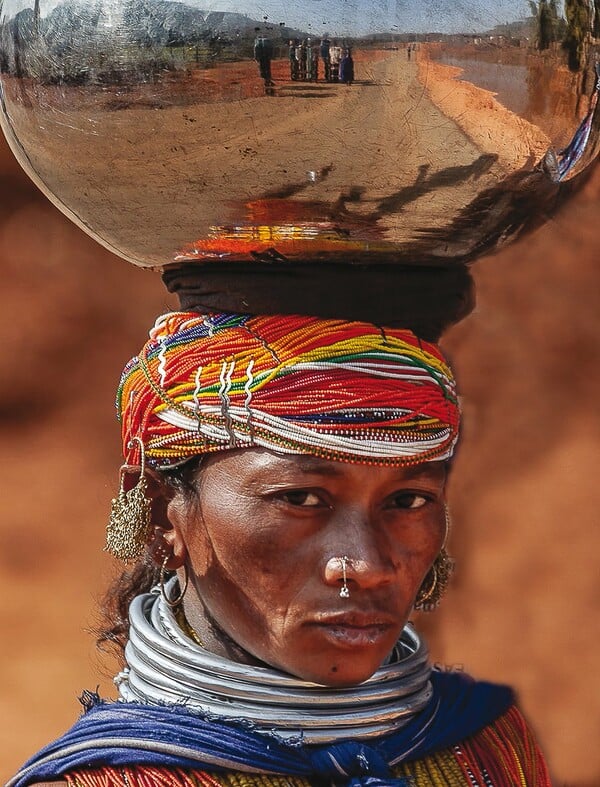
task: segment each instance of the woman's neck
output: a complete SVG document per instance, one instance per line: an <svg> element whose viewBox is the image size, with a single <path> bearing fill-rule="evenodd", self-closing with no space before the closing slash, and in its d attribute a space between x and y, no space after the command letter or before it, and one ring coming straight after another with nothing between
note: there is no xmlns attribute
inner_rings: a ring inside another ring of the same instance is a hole
<svg viewBox="0 0 600 787"><path fill-rule="evenodd" d="M201 599L192 601L186 599L178 610L176 615L179 624L183 631L200 646L212 653L235 662L261 667L269 667L269 665L258 659L244 649L229 635L224 631L206 608Z"/></svg>

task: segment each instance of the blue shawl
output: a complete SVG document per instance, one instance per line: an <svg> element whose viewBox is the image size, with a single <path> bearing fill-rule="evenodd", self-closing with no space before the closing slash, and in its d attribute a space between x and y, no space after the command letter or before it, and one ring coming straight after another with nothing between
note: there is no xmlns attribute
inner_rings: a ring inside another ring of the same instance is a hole
<svg viewBox="0 0 600 787"><path fill-rule="evenodd" d="M55 780L73 770L137 765L202 770L216 772L228 770L309 777L315 775L366 787L381 785L405 785L405 780L391 778L390 767L402 761L418 759L453 745L471 736L493 722L514 703L514 695L508 687L474 681L463 673L434 671L431 676L433 695L427 706L399 731L367 741L351 739L326 745L306 745L301 740L289 741L250 728L242 722L234 722L192 714L180 705L152 706L135 703L105 702L96 697L76 724L61 738L39 751L6 786L21 787L37 782Z"/></svg>

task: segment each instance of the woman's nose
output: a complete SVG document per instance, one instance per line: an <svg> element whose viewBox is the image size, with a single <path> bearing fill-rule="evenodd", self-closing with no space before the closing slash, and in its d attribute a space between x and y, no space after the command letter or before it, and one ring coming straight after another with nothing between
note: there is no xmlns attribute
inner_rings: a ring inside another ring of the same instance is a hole
<svg viewBox="0 0 600 787"><path fill-rule="evenodd" d="M325 582L329 585L339 587L341 597L347 597L352 588L367 589L391 581L392 571L384 569L381 564L377 565L372 561L363 559L359 556L342 555L330 557L326 564L324 575Z"/></svg>
<svg viewBox="0 0 600 787"><path fill-rule="evenodd" d="M392 580L394 573L394 565L393 558L383 539L377 539L374 526L366 519L360 524L346 522L341 532L346 537L336 538L337 548L334 554L327 559L324 571L324 580L329 585L350 591L354 588L368 589ZM341 597L347 597L345 591Z"/></svg>

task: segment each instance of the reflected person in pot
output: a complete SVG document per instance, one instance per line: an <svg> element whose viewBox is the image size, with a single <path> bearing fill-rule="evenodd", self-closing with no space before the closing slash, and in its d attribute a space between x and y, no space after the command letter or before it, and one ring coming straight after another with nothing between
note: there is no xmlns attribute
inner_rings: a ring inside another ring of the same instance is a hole
<svg viewBox="0 0 600 787"><path fill-rule="evenodd" d="M408 621L414 609L435 607L449 578L451 563L446 551L449 520L445 494L449 465L458 436L459 412L454 377L439 348L408 331L360 322L293 316L255 317L178 311L159 318L141 352L125 367L118 395L125 461L120 495L114 500L107 545L130 565L107 596L107 624L101 638L123 647L123 668L116 679L121 700L113 704L87 694L87 711L68 733L35 756L9 784L18 786L57 780L73 787L173 785L319 785L503 787L550 784L543 758L509 688L475 681L460 673L430 668L424 643Z"/></svg>

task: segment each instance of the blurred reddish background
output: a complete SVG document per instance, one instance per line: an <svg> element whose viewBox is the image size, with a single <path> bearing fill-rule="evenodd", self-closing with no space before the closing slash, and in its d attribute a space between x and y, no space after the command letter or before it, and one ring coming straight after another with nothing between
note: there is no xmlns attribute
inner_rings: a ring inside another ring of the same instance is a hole
<svg viewBox="0 0 600 787"><path fill-rule="evenodd" d="M600 171L582 194L544 230L477 266L478 304L477 312L444 339L459 378L465 414L464 435L450 490L454 527L452 546L459 568L452 590L438 614L420 620L437 661L463 666L477 676L513 683L546 751L558 786L589 787L600 785L599 617L600 573L598 569L600 485L595 478L599 444L600 318L598 261L600 253ZM119 467L119 431L114 415L114 393L122 365L137 350L156 315L174 306L157 276L122 263L76 229L33 188L2 143L0 150L1 199L0 232L2 340L0 344L0 412L2 420L2 510L0 528L2 659L0 679L0 776L8 777L27 756L65 729L80 711L76 698L83 688L97 687L111 695L111 663L94 650L93 637L85 630L94 626L94 603L115 568L102 551L105 522Z"/></svg>

